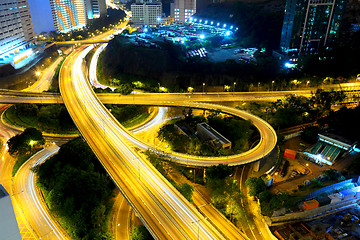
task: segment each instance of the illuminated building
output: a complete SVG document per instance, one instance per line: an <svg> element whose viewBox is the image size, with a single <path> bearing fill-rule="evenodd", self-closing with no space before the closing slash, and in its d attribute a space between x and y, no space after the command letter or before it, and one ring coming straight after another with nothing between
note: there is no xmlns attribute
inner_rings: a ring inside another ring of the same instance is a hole
<svg viewBox="0 0 360 240"><path fill-rule="evenodd" d="M107 13L105 0L86 0L87 11L87 15L88 19L90 19L102 17L106 17Z"/></svg>
<svg viewBox="0 0 360 240"><path fill-rule="evenodd" d="M160 24L161 20L162 12L162 3L160 2L148 2L138 1L138 2L131 5L132 18L131 19L132 24L139 25L155 25Z"/></svg>
<svg viewBox="0 0 360 240"><path fill-rule="evenodd" d="M174 18L175 22L179 22L183 23L187 21L186 20L196 13L196 0L175 0L174 7Z"/></svg>
<svg viewBox="0 0 360 240"><path fill-rule="evenodd" d="M61 33L65 33L85 27L87 23L87 11L86 2L83 0L50 0L50 4L54 23L55 30Z"/></svg>
<svg viewBox="0 0 360 240"><path fill-rule="evenodd" d="M317 54L322 49L330 49L334 43L338 35L338 31L342 20L346 0L287 0L280 43L280 52L274 54L275 57L282 58L291 63L296 62L299 55L310 55Z"/></svg>
<svg viewBox="0 0 360 240"><path fill-rule="evenodd" d="M12 62L12 59L17 55L23 52L31 46L34 42L34 32L27 0L1 0L0 5L0 64Z"/></svg>
<svg viewBox="0 0 360 240"><path fill-rule="evenodd" d="M21 237L17 223L12 205L10 196L9 195L3 187L4 186L0 185L0 213L1 211L0 218L0 225L1 239L16 239L21 240Z"/></svg>

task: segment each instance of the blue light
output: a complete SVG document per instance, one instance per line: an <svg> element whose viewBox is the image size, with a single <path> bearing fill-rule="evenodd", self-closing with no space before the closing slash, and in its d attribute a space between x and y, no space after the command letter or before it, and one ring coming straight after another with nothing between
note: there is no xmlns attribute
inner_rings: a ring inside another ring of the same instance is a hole
<svg viewBox="0 0 360 240"><path fill-rule="evenodd" d="M181 40L181 43L184 44L186 42L183 40Z"/></svg>
<svg viewBox="0 0 360 240"><path fill-rule="evenodd" d="M148 32L148 29L146 28L145 27L144 32Z"/></svg>
<svg viewBox="0 0 360 240"><path fill-rule="evenodd" d="M205 24L209 23L208 22L207 19L204 23Z"/></svg>
<svg viewBox="0 0 360 240"><path fill-rule="evenodd" d="M218 22L217 25L218 26L221 24Z"/></svg>
<svg viewBox="0 0 360 240"><path fill-rule="evenodd" d="M200 37L200 39L204 39L205 38L204 34L201 34Z"/></svg>
<svg viewBox="0 0 360 240"><path fill-rule="evenodd" d="M233 29L233 26L231 26L230 29Z"/></svg>
<svg viewBox="0 0 360 240"><path fill-rule="evenodd" d="M158 16L157 21L161 21L161 18L159 17Z"/></svg>
<svg viewBox="0 0 360 240"><path fill-rule="evenodd" d="M213 25L213 21L212 20L210 24Z"/></svg>
<svg viewBox="0 0 360 240"><path fill-rule="evenodd" d="M228 36L232 33L229 31L228 31L224 34L227 36Z"/></svg>
<svg viewBox="0 0 360 240"><path fill-rule="evenodd" d="M226 24L224 24L223 26L225 29L226 25Z"/></svg>
<svg viewBox="0 0 360 240"><path fill-rule="evenodd" d="M193 21L193 18L190 18L190 22Z"/></svg>
<svg viewBox="0 0 360 240"><path fill-rule="evenodd" d="M201 23L202 21L200 18L199 22Z"/></svg>
<svg viewBox="0 0 360 240"><path fill-rule="evenodd" d="M195 22L198 20L195 18L194 21Z"/></svg>
<svg viewBox="0 0 360 240"><path fill-rule="evenodd" d="M291 63L287 62L285 64L286 69L287 68L291 68L295 67L295 65Z"/></svg>

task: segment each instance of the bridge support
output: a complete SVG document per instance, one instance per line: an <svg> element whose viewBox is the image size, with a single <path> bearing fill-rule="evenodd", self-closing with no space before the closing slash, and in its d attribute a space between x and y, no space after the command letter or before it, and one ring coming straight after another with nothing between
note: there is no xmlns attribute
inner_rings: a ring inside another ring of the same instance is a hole
<svg viewBox="0 0 360 240"><path fill-rule="evenodd" d="M253 170L254 172L258 172L260 168L260 166L261 160L258 161L253 164Z"/></svg>

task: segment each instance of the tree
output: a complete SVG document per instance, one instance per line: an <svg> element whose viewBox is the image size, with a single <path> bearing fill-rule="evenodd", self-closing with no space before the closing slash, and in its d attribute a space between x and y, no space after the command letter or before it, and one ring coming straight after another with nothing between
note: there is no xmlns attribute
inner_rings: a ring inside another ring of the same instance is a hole
<svg viewBox="0 0 360 240"><path fill-rule="evenodd" d="M192 197L194 189L194 187L193 186L186 183L182 183L184 184L177 185L177 190L191 203L193 202Z"/></svg>
<svg viewBox="0 0 360 240"><path fill-rule="evenodd" d="M130 239L133 240L152 240L153 238L149 232L146 228L146 227L142 225L137 225L139 226L134 226L131 231L130 235Z"/></svg>
<svg viewBox="0 0 360 240"><path fill-rule="evenodd" d="M45 143L45 139L43 137L42 132L34 128L26 128L23 133L17 135L9 139L7 143L9 148L9 151L10 155L14 156L20 154L24 154L31 151L33 149L32 148L41 146Z"/></svg>
<svg viewBox="0 0 360 240"><path fill-rule="evenodd" d="M311 144L317 143L316 142L318 138L318 134L320 130L318 126L306 126L301 133L301 139Z"/></svg>
<svg viewBox="0 0 360 240"><path fill-rule="evenodd" d="M252 196L259 197L259 194L264 191L266 190L266 186L264 182L261 178L251 177L245 181L245 185L249 188L249 195Z"/></svg>
<svg viewBox="0 0 360 240"><path fill-rule="evenodd" d="M229 176L232 172L233 174L233 169L226 164L221 164L213 166L212 166L206 169L206 179L209 180L215 180L222 179L222 180Z"/></svg>
<svg viewBox="0 0 360 240"><path fill-rule="evenodd" d="M16 109L19 115L24 116L35 116L39 113L39 109L37 105L35 104L18 104L14 106L16 106Z"/></svg>

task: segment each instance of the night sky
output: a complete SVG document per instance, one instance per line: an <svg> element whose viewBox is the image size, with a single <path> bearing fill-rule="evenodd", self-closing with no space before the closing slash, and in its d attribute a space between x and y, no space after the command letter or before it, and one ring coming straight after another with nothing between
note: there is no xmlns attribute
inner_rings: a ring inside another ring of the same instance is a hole
<svg viewBox="0 0 360 240"><path fill-rule="evenodd" d="M50 4L50 0L28 0L29 5L32 19L34 28L35 34L40 34L38 33L44 32L55 31L52 17Z"/></svg>

